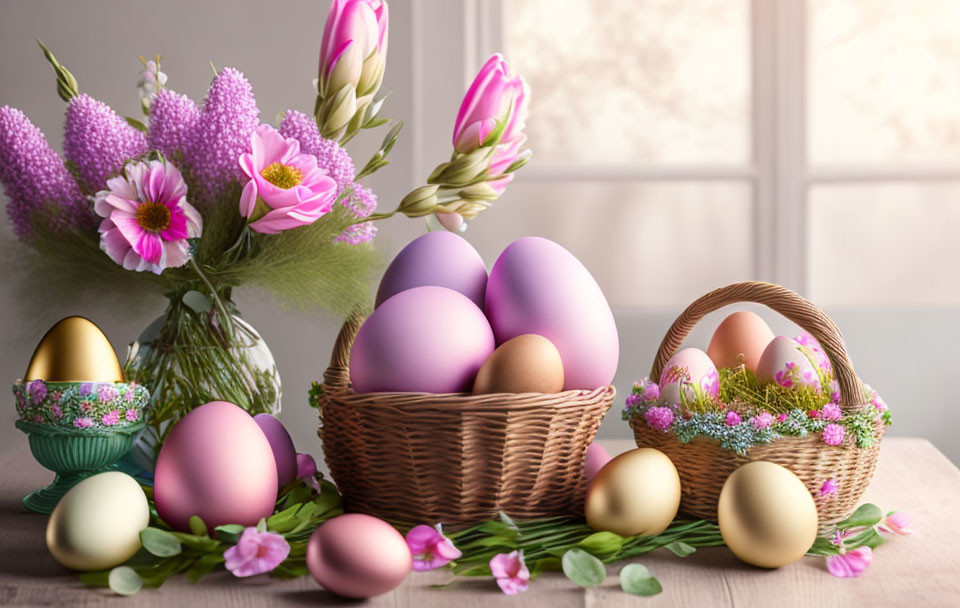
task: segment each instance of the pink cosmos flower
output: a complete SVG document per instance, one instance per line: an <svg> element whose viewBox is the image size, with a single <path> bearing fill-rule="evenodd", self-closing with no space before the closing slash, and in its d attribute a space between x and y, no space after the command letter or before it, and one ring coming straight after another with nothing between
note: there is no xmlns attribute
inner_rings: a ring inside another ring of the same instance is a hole
<svg viewBox="0 0 960 608"><path fill-rule="evenodd" d="M645 413L644 417L648 425L655 430L663 431L667 431L670 427L675 418L674 413L671 408L662 406L650 407Z"/></svg>
<svg viewBox="0 0 960 608"><path fill-rule="evenodd" d="M833 576L841 578L859 577L870 564L873 559L873 554L872 549L868 546L864 546L848 551L841 548L841 554L827 556L826 561L828 570Z"/></svg>
<svg viewBox="0 0 960 608"><path fill-rule="evenodd" d="M768 412L761 412L761 413L751 418L751 422L755 429L758 430L769 428L773 425L774 419L772 415Z"/></svg>
<svg viewBox="0 0 960 608"><path fill-rule="evenodd" d="M742 421L741 415L736 412L731 410L726 413L725 420L725 424L728 426L734 426L739 425Z"/></svg>
<svg viewBox="0 0 960 608"><path fill-rule="evenodd" d="M837 403L827 403L822 408L820 413L822 418L826 420L836 421L842 419L842 411L840 407Z"/></svg>
<svg viewBox="0 0 960 608"><path fill-rule="evenodd" d="M831 478L824 482L820 488L819 493L821 497L826 496L832 496L836 494L838 487L837 482L835 478Z"/></svg>
<svg viewBox="0 0 960 608"><path fill-rule="evenodd" d="M260 125L251 136L252 152L242 154L239 158L240 167L249 179L242 192L240 200L240 214L251 220L250 228L263 234L275 234L285 230L311 224L331 210L336 197L337 185L317 164L317 157L307 154L301 154L299 142L293 138L285 138L275 129L268 125Z"/></svg>
<svg viewBox="0 0 960 608"><path fill-rule="evenodd" d="M839 424L831 423L826 426L823 430L823 440L826 444L834 446L840 445L843 441L845 434L845 428Z"/></svg>
<svg viewBox="0 0 960 608"><path fill-rule="evenodd" d="M198 238L202 230L202 218L195 208L186 201L187 187L179 171L172 164L154 160L149 162L135 161L125 165L123 175L106 180L108 189L97 193L94 207L97 214L104 218L99 227L101 238L100 246L114 261L128 270L147 271L159 274L166 268L183 266L190 258L188 239Z"/></svg>
<svg viewBox="0 0 960 608"><path fill-rule="evenodd" d="M79 417L74 419L73 426L77 428L82 429L90 428L94 423L92 419L88 417Z"/></svg>
<svg viewBox="0 0 960 608"><path fill-rule="evenodd" d="M288 543L281 535L267 531L261 532L255 527L246 527L236 544L224 551L225 567L237 577L247 577L272 571L290 554L290 547Z"/></svg>
<svg viewBox="0 0 960 608"><path fill-rule="evenodd" d="M885 533L906 536L910 535L914 532L911 527L912 519L910 515L901 511L893 511L888 514L882 523L878 526L878 530Z"/></svg>
<svg viewBox="0 0 960 608"><path fill-rule="evenodd" d="M417 571L425 571L437 569L460 557L462 554L447 537L443 535L441 525L437 524L435 528L425 525L419 525L411 529L406 536L406 541L413 557L413 569Z"/></svg>
<svg viewBox="0 0 960 608"><path fill-rule="evenodd" d="M522 551L514 551L507 554L498 554L490 560L489 565L492 574L496 579L499 586L503 592L509 595L513 595L528 590L530 574L525 564Z"/></svg>
<svg viewBox="0 0 960 608"><path fill-rule="evenodd" d="M112 410L101 417L101 423L105 426L113 426L119 423L120 418L118 410Z"/></svg>

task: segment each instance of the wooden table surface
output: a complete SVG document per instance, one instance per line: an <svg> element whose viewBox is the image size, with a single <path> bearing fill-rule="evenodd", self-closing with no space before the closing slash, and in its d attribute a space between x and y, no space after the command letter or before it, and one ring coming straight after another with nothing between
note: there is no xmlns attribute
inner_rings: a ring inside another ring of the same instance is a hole
<svg viewBox="0 0 960 608"><path fill-rule="evenodd" d="M639 598L620 591L617 574L622 564L608 565L608 577L601 587L581 590L559 573L548 573L535 580L524 595L505 597L490 579L468 579L452 589L431 589L430 584L449 582L451 576L448 572L412 573L398 590L362 604L372 606L441 607L513 606L562 608L570 606L776 606L780 608L791 606L960 606L960 471L925 439L885 439L876 476L864 498L887 510L905 510L914 517L914 536L894 539L877 549L873 563L860 579L836 579L827 573L823 558L806 557L798 563L773 571L761 570L741 563L724 548L702 549L683 560L664 550L638 558L663 583L664 592L652 598ZM263 576L239 581L226 572L210 576L193 586L181 577L171 579L159 590L145 589L132 598L117 597L106 590L86 588L49 556L43 538L47 517L26 512L19 501L26 493L48 482L52 475L33 461L24 443L0 456L0 606L82 605L205 606L301 606L357 604L336 598L320 588L308 575L292 581L275 581ZM629 441L602 442L612 454L632 448Z"/></svg>

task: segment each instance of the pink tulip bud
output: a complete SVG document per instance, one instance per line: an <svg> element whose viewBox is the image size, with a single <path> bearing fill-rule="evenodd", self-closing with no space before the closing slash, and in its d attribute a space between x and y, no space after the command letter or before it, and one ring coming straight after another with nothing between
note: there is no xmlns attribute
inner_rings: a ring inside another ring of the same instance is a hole
<svg viewBox="0 0 960 608"><path fill-rule="evenodd" d="M485 63L475 78L461 104L454 128L453 145L457 152L466 154L483 145L500 124L507 121L499 140L504 144L513 145L518 138L523 139L522 131L525 126L529 94L526 84L520 76L512 77L505 61L500 54L494 54ZM520 148L518 143L514 148Z"/></svg>

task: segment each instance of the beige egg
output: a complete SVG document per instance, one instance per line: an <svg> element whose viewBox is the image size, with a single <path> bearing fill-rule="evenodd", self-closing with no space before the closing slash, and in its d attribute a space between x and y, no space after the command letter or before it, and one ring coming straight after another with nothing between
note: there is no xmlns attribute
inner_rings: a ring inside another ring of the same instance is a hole
<svg viewBox="0 0 960 608"><path fill-rule="evenodd" d="M775 568L795 562L804 556L817 538L818 516L813 498L801 480L788 469L770 462L756 461L742 466L729 476L722 489L718 506L718 523L724 542L739 559L753 565L766 568Z"/></svg>
<svg viewBox="0 0 960 608"><path fill-rule="evenodd" d="M747 369L756 372L758 363L765 348L774 337L772 330L760 316L750 311L738 311L727 316L716 329L710 341L707 351L708 356L712 359L717 368L733 368L740 364L741 360Z"/></svg>
<svg viewBox="0 0 960 608"><path fill-rule="evenodd" d="M585 512L588 525L596 531L608 531L625 536L658 534L668 527L675 517L679 507L681 495L680 477L671 460L660 451L650 448L639 448L620 454L604 466L590 484L586 497Z"/></svg>
<svg viewBox="0 0 960 608"><path fill-rule="evenodd" d="M146 496L134 478L124 473L113 471L95 475L80 482L64 495L50 516L46 531L46 540L49 551L60 564L75 570L98 570L110 568L126 561L140 549L140 532L149 525L149 510Z"/></svg>
<svg viewBox="0 0 960 608"><path fill-rule="evenodd" d="M500 345L487 359L478 371L473 388L473 394L498 393L556 393L562 390L564 383L564 372L562 359L556 347L547 338L534 334L525 334L513 338Z"/></svg>

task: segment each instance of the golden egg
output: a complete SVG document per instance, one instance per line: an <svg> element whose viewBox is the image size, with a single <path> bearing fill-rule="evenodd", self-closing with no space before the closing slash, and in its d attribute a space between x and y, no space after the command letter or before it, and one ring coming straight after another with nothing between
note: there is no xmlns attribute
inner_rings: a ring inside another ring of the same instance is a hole
<svg viewBox="0 0 960 608"><path fill-rule="evenodd" d="M487 359L478 371L473 388L473 394L498 393L556 393L562 390L564 383L563 363L559 352L552 342L543 336L532 334L524 334L513 338L500 345Z"/></svg>
<svg viewBox="0 0 960 608"><path fill-rule="evenodd" d="M804 556L817 538L818 516L813 498L801 480L788 469L770 462L756 461L742 466L729 476L722 489L718 506L718 523L723 540L733 553L743 561L759 567L774 568L795 562Z"/></svg>
<svg viewBox="0 0 960 608"><path fill-rule="evenodd" d="M650 448L639 448L620 454L604 466L590 484L586 497L585 513L588 525L596 531L608 531L625 536L658 534L668 527L675 517L679 507L681 495L680 477L671 460L660 451Z"/></svg>
<svg viewBox="0 0 960 608"><path fill-rule="evenodd" d="M772 330L760 316L750 311L738 311L727 316L716 329L710 341L707 352L717 368L734 368L742 362L747 369L756 372L758 363L765 348L774 337Z"/></svg>
<svg viewBox="0 0 960 608"><path fill-rule="evenodd" d="M76 570L98 570L112 567L125 562L141 548L140 532L148 526L150 513L147 499L139 484L129 475L114 470L92 476L80 482L64 495L51 514L46 531L46 543L53 557L64 566Z"/></svg>
<svg viewBox="0 0 960 608"><path fill-rule="evenodd" d="M48 331L38 345L31 359L24 377L26 381L40 379L51 382L122 382L124 378L120 364L113 348L106 336L97 325L84 317L72 316L61 320Z"/></svg>

